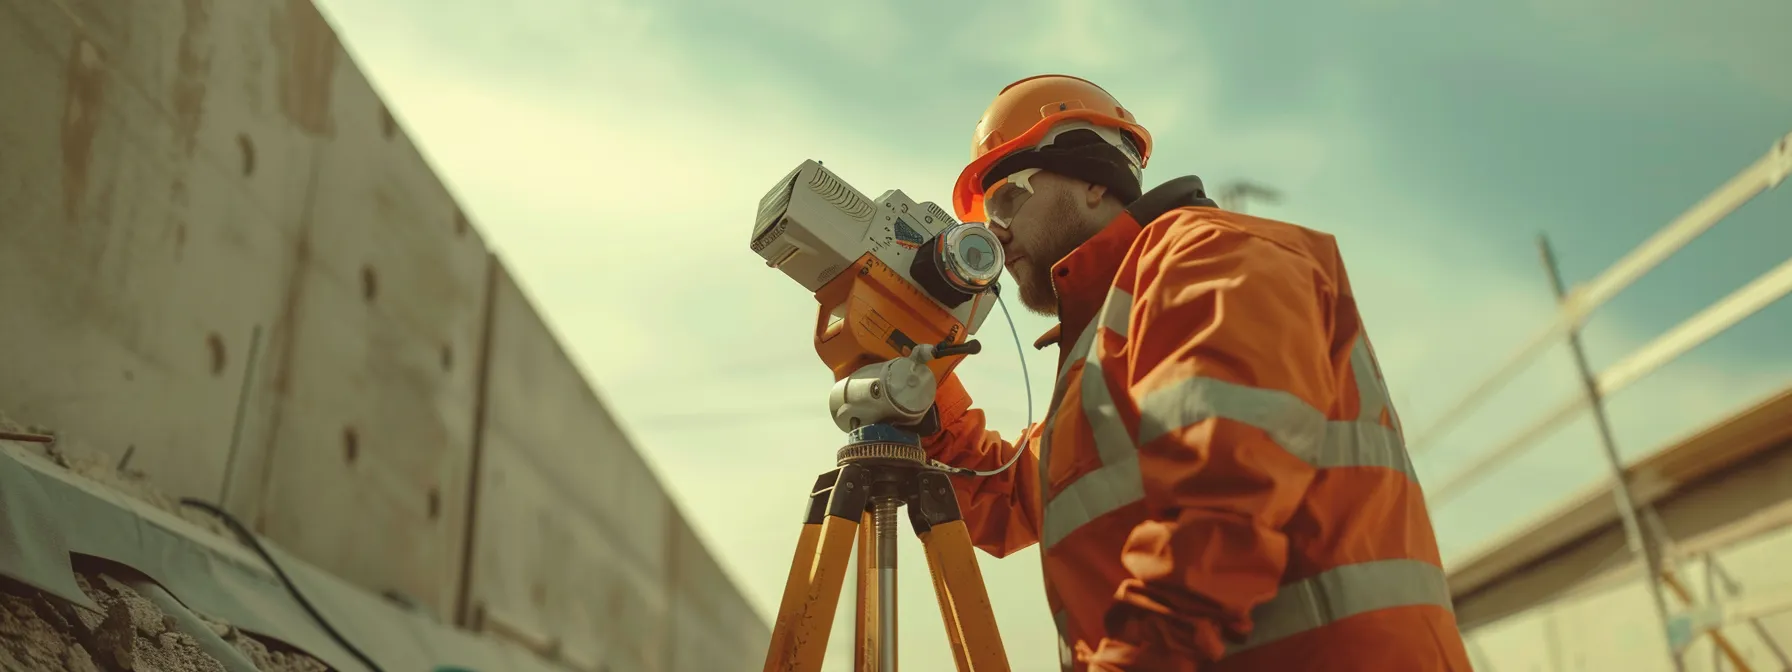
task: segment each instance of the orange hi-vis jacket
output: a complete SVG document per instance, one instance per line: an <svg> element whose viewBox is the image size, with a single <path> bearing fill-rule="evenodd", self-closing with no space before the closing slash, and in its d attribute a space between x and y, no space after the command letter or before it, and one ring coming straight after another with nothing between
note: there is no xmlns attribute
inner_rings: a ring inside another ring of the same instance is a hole
<svg viewBox="0 0 1792 672"><path fill-rule="evenodd" d="M1014 467L991 478L954 478L964 517L978 547L998 558L1038 542L1065 669L1169 672L1231 670L1416 672L1471 669L1454 616L1429 515L1333 237L1294 225L1220 210L1200 195L1199 178L1185 177L1156 188L1052 268L1062 334L1080 334L1068 349L1061 343L1056 387L1045 418L1011 444L987 427L955 375L943 379L937 398L943 429L923 442L930 455L949 464L992 470L1026 447Z"/></svg>

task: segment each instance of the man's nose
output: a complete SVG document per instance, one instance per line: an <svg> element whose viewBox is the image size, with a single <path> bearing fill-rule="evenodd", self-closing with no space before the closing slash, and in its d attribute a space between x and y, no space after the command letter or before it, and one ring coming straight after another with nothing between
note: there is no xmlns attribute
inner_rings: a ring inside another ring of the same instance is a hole
<svg viewBox="0 0 1792 672"><path fill-rule="evenodd" d="M999 242L1006 247L1011 241L1013 236L1007 227L991 222L986 224L987 228L994 234Z"/></svg>

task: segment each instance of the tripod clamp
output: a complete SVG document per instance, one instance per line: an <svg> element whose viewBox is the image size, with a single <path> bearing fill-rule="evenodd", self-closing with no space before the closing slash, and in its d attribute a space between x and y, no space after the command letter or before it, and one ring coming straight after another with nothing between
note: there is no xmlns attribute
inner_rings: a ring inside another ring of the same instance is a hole
<svg viewBox="0 0 1792 672"><path fill-rule="evenodd" d="M940 429L935 397L938 381L927 363L935 359L980 353L981 343L973 340L959 344L917 345L905 356L863 367L837 382L829 393L830 414L841 431L851 433L861 427L876 424L886 424L911 431L922 436L931 435Z"/></svg>

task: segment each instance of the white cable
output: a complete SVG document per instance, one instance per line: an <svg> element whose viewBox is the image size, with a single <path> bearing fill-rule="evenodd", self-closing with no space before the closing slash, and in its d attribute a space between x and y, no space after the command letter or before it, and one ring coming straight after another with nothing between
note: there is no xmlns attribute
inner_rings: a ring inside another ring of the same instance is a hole
<svg viewBox="0 0 1792 672"><path fill-rule="evenodd" d="M1024 347L1012 318L999 292L992 292L996 297L998 304L1010 328L1020 361L1027 398L1027 421L1023 428L1031 428L1034 420L1033 396L1031 392L1030 378L1026 364ZM947 465L937 460L931 460L934 466L961 475L985 477L998 474L1013 466L1026 448L1025 442L1016 443L1015 454L1000 468L988 471L980 471L967 468ZM1023 436L1027 430L1023 429Z"/></svg>
<svg viewBox="0 0 1792 672"><path fill-rule="evenodd" d="M1022 436L1026 434L1026 428L1031 428L1034 420L1033 397L1025 357L1025 351L1017 329L999 293L996 296L1000 308L1010 327L1020 360L1027 399L1027 422L1023 425ZM1026 451L1025 441L1017 444L1014 455L1001 468L991 471L972 471L975 476L992 476L1006 470L1018 461L1019 456Z"/></svg>

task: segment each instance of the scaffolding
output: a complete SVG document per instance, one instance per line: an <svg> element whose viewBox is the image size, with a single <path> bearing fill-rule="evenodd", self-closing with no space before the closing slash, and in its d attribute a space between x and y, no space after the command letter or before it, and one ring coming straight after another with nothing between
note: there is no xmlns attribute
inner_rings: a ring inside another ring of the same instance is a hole
<svg viewBox="0 0 1792 672"><path fill-rule="evenodd" d="M1590 281L1570 289L1565 287L1547 238L1539 237L1539 249L1558 303L1553 319L1490 376L1453 404L1434 423L1413 435L1409 449L1415 458L1436 444L1440 437L1556 343L1565 341L1572 351L1582 385L1580 393L1556 405L1550 413L1431 488L1427 498L1432 507L1441 506L1585 411L1591 409L1612 481L1613 506L1618 510L1630 555L1643 566L1662 639L1662 653L1676 670L1685 670L1685 650L1701 636L1713 642L1713 669L1753 670L1723 632L1724 625L1749 624L1767 642L1781 669L1792 669L1792 663L1759 620L1766 615L1792 610L1792 591L1746 596L1707 552L1702 558L1708 585L1702 600L1686 588L1675 569L1687 560L1676 555L1651 505L1638 505L1604 410L1607 398L1792 292L1792 257L1598 373L1591 369L1579 336L1590 314L1715 224L1758 195L1776 187L1792 170L1792 134L1786 135L1761 157ZM1681 606L1669 605L1669 593Z"/></svg>

